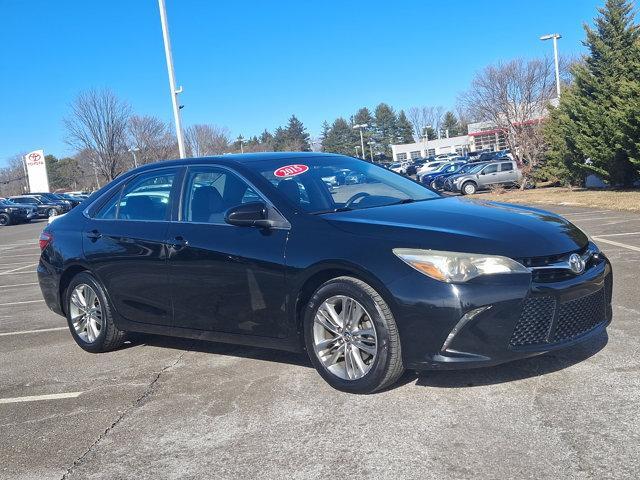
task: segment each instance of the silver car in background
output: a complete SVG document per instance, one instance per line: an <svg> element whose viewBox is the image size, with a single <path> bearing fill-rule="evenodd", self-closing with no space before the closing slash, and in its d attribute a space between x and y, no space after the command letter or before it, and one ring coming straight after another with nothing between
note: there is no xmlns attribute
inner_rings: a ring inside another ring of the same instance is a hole
<svg viewBox="0 0 640 480"><path fill-rule="evenodd" d="M514 186L519 184L522 178L522 174L515 161L509 160L491 162L476 170L460 175L455 176L449 179L451 190L466 195L474 194L479 190L485 190L495 186Z"/></svg>

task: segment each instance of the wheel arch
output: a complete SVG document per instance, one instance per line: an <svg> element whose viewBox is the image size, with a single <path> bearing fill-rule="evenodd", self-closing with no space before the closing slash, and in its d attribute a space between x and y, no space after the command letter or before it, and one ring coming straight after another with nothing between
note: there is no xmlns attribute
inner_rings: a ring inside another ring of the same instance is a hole
<svg viewBox="0 0 640 480"><path fill-rule="evenodd" d="M81 264L73 264L66 266L60 277L58 292L59 297L60 301L60 306L62 311L66 316L65 292L71 281L76 275L82 272L89 271L87 267Z"/></svg>
<svg viewBox="0 0 640 480"><path fill-rule="evenodd" d="M336 262L334 263L323 263L312 267L304 278L300 281L296 296L293 314L294 314L296 328L299 338L303 343L302 332L302 323L304 315L304 309L315 292L320 286L331 279L343 276L349 276L360 280L368 284L381 295L393 313L396 310L393 298L383 282L378 279L374 274L354 264L346 262Z"/></svg>

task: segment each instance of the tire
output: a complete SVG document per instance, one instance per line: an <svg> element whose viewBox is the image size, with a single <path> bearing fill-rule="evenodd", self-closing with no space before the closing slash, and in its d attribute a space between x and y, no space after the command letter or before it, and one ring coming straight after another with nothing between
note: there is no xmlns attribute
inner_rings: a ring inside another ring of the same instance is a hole
<svg viewBox="0 0 640 480"><path fill-rule="evenodd" d="M4 213L3 213L1 214L0 215L0 227L4 226L8 226L11 225L11 218L8 214Z"/></svg>
<svg viewBox="0 0 640 480"><path fill-rule="evenodd" d="M464 183L461 189L461 193L464 195L471 195L476 193L477 191L477 185L473 182L469 181L465 183Z"/></svg>
<svg viewBox="0 0 640 480"><path fill-rule="evenodd" d="M57 209L53 208L49 208L47 212L47 217L51 217L59 215Z"/></svg>
<svg viewBox="0 0 640 480"><path fill-rule="evenodd" d="M119 329L115 324L113 320L113 315L110 303L104 289L94 276L87 272L81 272L72 279L64 293L66 317L70 331L74 339L79 346L86 351L93 353L106 352L120 347L125 341L125 332ZM98 305L101 309L99 333L92 340L87 334L90 330L86 328L86 333L79 332L74 325L75 320L72 315L74 308L72 301L72 297L77 288L83 288L83 286L92 289L96 296L98 301Z"/></svg>
<svg viewBox="0 0 640 480"><path fill-rule="evenodd" d="M336 389L351 393L363 394L372 393L394 384L404 372L399 334L395 320L389 307L382 297L368 284L355 278L344 276L327 281L316 290L305 309L303 323L305 346L311 361L318 372L326 382ZM337 348L321 350L318 346L318 335L323 332L328 335L330 341L333 334L316 320L319 310L326 311L327 302L348 297L356 313L359 305L363 310L360 316L354 315L362 320L351 329L345 329L342 334L338 334L333 338L338 339ZM369 354L355 346L365 337L354 333L352 337L349 332L366 331L370 331L366 345L375 355ZM337 351L345 352L350 348L351 372L361 376L354 378L344 378L348 373L346 355ZM327 357L333 357L335 353L338 359L331 366ZM364 370L357 370L356 363L364 366ZM357 354L361 363L355 362Z"/></svg>
<svg viewBox="0 0 640 480"><path fill-rule="evenodd" d="M436 190L437 190L436 180L435 182L435 180L430 183L430 185L431 189L435 191Z"/></svg>

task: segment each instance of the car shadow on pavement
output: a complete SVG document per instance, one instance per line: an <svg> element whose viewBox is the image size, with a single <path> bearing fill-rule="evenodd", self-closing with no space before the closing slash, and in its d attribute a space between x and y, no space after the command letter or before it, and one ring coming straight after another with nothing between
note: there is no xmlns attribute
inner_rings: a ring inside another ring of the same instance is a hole
<svg viewBox="0 0 640 480"><path fill-rule="evenodd" d="M608 342L608 336L605 330L599 335L585 342L569 348L492 367L463 370L436 371L414 372L407 372L400 381L400 384L407 384L415 381L415 385L427 387L450 388L463 388L498 384L536 377L555 372L572 366L588 359L604 348Z"/></svg>
<svg viewBox="0 0 640 480"><path fill-rule="evenodd" d="M288 364L313 368L311 363L306 354L255 347L222 343L202 340L146 334L134 334L131 339L131 346L146 344L146 345L179 350L198 352L230 356Z"/></svg>
<svg viewBox="0 0 640 480"><path fill-rule="evenodd" d="M591 357L604 348L608 342L608 336L605 332L584 343L565 349L496 366L463 370L440 370L417 372L407 371L397 383L381 391L393 390L398 387L412 383L416 386L442 388L464 388L500 384L544 375L570 367ZM313 368L313 366L305 353L297 353L263 348L213 342L201 340L146 334L134 334L127 346L146 345L179 350L199 352L273 362Z"/></svg>

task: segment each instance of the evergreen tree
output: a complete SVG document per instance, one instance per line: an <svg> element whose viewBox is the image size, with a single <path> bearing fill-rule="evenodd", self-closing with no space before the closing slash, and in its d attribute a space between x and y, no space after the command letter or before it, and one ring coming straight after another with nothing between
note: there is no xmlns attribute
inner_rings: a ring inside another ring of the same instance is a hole
<svg viewBox="0 0 640 480"><path fill-rule="evenodd" d="M285 129L281 127L277 127L274 132L273 139L273 151L285 151L287 143L287 134Z"/></svg>
<svg viewBox="0 0 640 480"><path fill-rule="evenodd" d="M413 128L411 124L407 118L404 111L402 110L398 113L397 122L397 136L400 137L399 142L405 144L414 142L413 133Z"/></svg>
<svg viewBox="0 0 640 480"><path fill-rule="evenodd" d="M546 170L561 172L571 171L569 178L581 177L586 173L595 173L613 185L621 184L629 187L640 172L640 123L638 116L640 105L640 30L634 22L633 5L629 0L607 0L595 21L595 28L586 26L586 45L590 52L584 61L573 68L574 84L564 90L558 109L551 114L546 130L549 149Z"/></svg>
<svg viewBox="0 0 640 480"><path fill-rule="evenodd" d="M353 118L353 123L362 125L363 124L368 124L369 128L373 128L374 122L374 118L370 111L367 107L364 107L359 109L356 113Z"/></svg>
<svg viewBox="0 0 640 480"><path fill-rule="evenodd" d="M333 153L338 153L351 156L355 154L355 144L353 140L353 127L343 118L338 118L333 123L326 135L322 143L322 151Z"/></svg>
<svg viewBox="0 0 640 480"><path fill-rule="evenodd" d="M397 118L395 113L391 107L384 103L380 103L375 110L375 141L380 144L383 150L384 155L391 159L391 151L390 144L398 144L397 125Z"/></svg>
<svg viewBox="0 0 640 480"><path fill-rule="evenodd" d="M322 123L321 128L321 132L319 140L320 140L321 148L322 152L326 150L324 148L325 142L331 130L331 126L326 120Z"/></svg>
<svg viewBox="0 0 640 480"><path fill-rule="evenodd" d="M454 113L448 110L444 115L441 129L444 135L448 131L449 137L453 137L458 136L463 134L461 127Z"/></svg>
<svg viewBox="0 0 640 480"><path fill-rule="evenodd" d="M292 115L289 120L288 124L285 131L286 138L285 151L310 151L311 147L309 141L310 137L301 121L294 115Z"/></svg>

